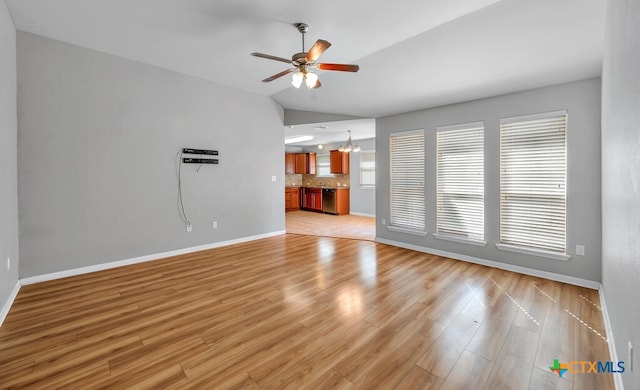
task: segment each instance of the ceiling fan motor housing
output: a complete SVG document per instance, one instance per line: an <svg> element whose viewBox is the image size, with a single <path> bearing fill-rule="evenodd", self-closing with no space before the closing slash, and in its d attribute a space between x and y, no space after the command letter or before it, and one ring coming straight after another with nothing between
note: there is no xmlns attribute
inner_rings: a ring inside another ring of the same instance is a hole
<svg viewBox="0 0 640 390"><path fill-rule="evenodd" d="M303 65L305 65L307 62L306 57L307 53L303 52L298 52L300 53L295 53L292 57L292 62L294 66Z"/></svg>

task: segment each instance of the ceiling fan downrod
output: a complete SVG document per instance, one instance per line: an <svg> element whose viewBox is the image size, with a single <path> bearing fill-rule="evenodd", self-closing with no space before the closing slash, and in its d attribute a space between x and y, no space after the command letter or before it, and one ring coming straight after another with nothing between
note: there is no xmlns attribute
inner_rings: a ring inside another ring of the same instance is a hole
<svg viewBox="0 0 640 390"><path fill-rule="evenodd" d="M296 26L301 34L302 36L302 52L305 52L305 44L304 39L305 35L307 32L309 27L307 24L303 23L297 23Z"/></svg>

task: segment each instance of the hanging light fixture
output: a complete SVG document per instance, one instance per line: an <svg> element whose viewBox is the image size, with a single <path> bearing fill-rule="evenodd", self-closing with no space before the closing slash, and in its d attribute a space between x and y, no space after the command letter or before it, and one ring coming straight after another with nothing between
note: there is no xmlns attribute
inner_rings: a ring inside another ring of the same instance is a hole
<svg viewBox="0 0 640 390"><path fill-rule="evenodd" d="M361 149L358 144L354 144L352 141L351 136L351 130L346 130L349 134L348 140L346 146L343 146L342 143L338 149L338 151L348 153L352 151L355 152L359 152Z"/></svg>
<svg viewBox="0 0 640 390"><path fill-rule="evenodd" d="M314 73L310 72L307 72L305 75L305 81L308 89L313 89L318 81L318 75Z"/></svg>
<svg viewBox="0 0 640 390"><path fill-rule="evenodd" d="M299 88L301 85L304 78L304 74L300 71L296 71L298 72L293 73L292 78L292 84L295 88Z"/></svg>
<svg viewBox="0 0 640 390"><path fill-rule="evenodd" d="M304 81L308 89L312 89L316 87L317 84L319 84L318 75L312 72L307 71L305 67L303 70L299 70L293 73L292 80L291 84L296 88L300 88L303 81Z"/></svg>

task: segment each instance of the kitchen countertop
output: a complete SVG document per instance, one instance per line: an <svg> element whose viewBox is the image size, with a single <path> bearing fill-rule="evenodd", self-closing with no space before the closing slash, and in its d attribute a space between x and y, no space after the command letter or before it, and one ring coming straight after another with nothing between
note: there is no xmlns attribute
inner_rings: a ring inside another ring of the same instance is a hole
<svg viewBox="0 0 640 390"><path fill-rule="evenodd" d="M344 186L339 187L327 186L322 187L316 186L287 186L284 188L303 188L322 189L349 189L349 187L342 187Z"/></svg>

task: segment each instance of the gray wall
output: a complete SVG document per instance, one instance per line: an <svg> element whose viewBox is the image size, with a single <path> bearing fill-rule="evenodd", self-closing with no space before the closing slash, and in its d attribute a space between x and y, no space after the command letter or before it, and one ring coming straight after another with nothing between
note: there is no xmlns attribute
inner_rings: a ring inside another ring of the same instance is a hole
<svg viewBox="0 0 640 390"><path fill-rule="evenodd" d="M284 230L283 109L268 97L261 96L23 32L18 32L18 158L21 277L25 277L271 232ZM194 230L188 234L177 212L176 153L183 147L220 150L220 165L203 165L198 173L195 165L182 165L184 205ZM212 220L218 220L218 229L212 229Z"/></svg>
<svg viewBox="0 0 640 390"><path fill-rule="evenodd" d="M359 181L359 153L353 153L352 151L350 158L350 209L351 213L354 213L370 215L375 215L375 196L376 190L371 188L367 189L360 188ZM362 151L368 151L375 150L375 139L370 139L366 140L358 140L357 144L361 147Z"/></svg>
<svg viewBox="0 0 640 390"><path fill-rule="evenodd" d="M601 278L600 149L600 78L581 81L415 112L381 118L376 121L376 138L377 188L376 193L377 237L409 244L476 257L599 282ZM485 231L486 247L479 247L436 239L430 235L423 237L390 231L380 224L382 218L389 219L389 133L415 129L425 129L426 142L427 228L428 233L435 233L435 130L439 126L471 122L484 121L485 129ZM553 111L567 109L569 114L568 143L568 172L567 247L571 258L568 262L498 250L495 245L499 240L499 118ZM578 243L586 246L586 256L575 256L575 247Z"/></svg>
<svg viewBox="0 0 640 390"><path fill-rule="evenodd" d="M18 214L17 191L17 134L16 99L16 31L4 1L0 1L0 257L0 310L4 306L11 292L18 280ZM7 257L11 258L11 269L7 269Z"/></svg>
<svg viewBox="0 0 640 390"><path fill-rule="evenodd" d="M636 0L609 0L602 87L602 193L603 251L602 260L603 288L614 337L618 359L626 362L626 371L622 376L626 389L640 389L640 305L638 290L640 283L640 72L640 3ZM634 370L630 371L628 356L628 341L635 347Z"/></svg>

